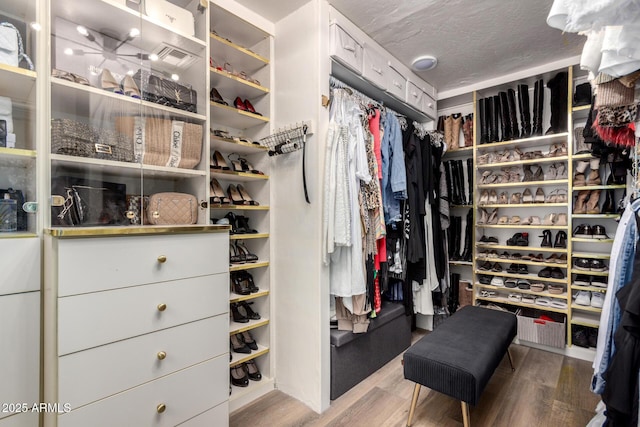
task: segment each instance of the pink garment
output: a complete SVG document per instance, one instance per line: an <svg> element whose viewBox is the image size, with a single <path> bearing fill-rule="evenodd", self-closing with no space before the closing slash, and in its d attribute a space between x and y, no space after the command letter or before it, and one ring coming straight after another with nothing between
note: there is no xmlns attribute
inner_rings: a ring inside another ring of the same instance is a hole
<svg viewBox="0 0 640 427"><path fill-rule="evenodd" d="M374 109L372 114L369 118L369 128L374 138L374 152L377 160L378 168L378 178L382 180L382 165L381 148L380 125L380 112L378 109Z"/></svg>

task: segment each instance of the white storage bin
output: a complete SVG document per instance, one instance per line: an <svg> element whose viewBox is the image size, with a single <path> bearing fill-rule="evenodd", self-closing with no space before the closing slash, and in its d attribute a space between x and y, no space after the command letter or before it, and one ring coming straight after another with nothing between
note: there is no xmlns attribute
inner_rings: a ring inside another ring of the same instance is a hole
<svg viewBox="0 0 640 427"><path fill-rule="evenodd" d="M399 72L391 61L388 61L387 66L387 72L386 76L387 82L386 87L387 93L388 93L400 101L405 102L406 100L407 88L407 78L400 72Z"/></svg>
<svg viewBox="0 0 640 427"><path fill-rule="evenodd" d="M382 90L386 90L387 84L386 78L387 68L385 60L382 54L380 54L372 45L365 44L364 51L362 76L372 84Z"/></svg>
<svg viewBox="0 0 640 427"><path fill-rule="evenodd" d="M330 47L330 53L331 57L358 74L362 74L363 54L363 45L336 23L332 23L330 32L331 36Z"/></svg>
<svg viewBox="0 0 640 427"><path fill-rule="evenodd" d="M416 85L412 82L408 80L407 85L406 102L417 110L422 112L423 104L423 100L424 92Z"/></svg>
<svg viewBox="0 0 640 427"><path fill-rule="evenodd" d="M422 104L421 111L430 117L435 118L437 115L437 102L433 98L423 91L422 100Z"/></svg>

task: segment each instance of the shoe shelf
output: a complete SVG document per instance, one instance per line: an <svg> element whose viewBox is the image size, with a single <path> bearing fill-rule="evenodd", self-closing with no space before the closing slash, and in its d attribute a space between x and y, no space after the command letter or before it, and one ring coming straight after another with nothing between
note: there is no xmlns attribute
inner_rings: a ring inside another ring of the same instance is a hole
<svg viewBox="0 0 640 427"><path fill-rule="evenodd" d="M572 273L577 274L589 275L594 276L607 276L609 275L609 271L603 271L605 272L599 271L581 270L574 267L572 267Z"/></svg>
<svg viewBox="0 0 640 427"><path fill-rule="evenodd" d="M255 293L252 293L248 295L240 295L233 292L230 293L230 298L229 302L232 303L242 301L246 301L262 297L269 295L269 291L267 290L263 290Z"/></svg>
<svg viewBox="0 0 640 427"><path fill-rule="evenodd" d="M572 112L575 112L586 111L590 110L591 106L589 103L588 105L584 105L573 107L572 108Z"/></svg>
<svg viewBox="0 0 640 427"><path fill-rule="evenodd" d="M490 257L485 258L480 255L475 258L479 261L487 261L495 263L508 263L528 265L536 266L549 267L557 267L566 269L568 264L564 263L538 262L529 260L513 259L498 258ZM484 271L483 269L478 271Z"/></svg>
<svg viewBox="0 0 640 427"><path fill-rule="evenodd" d="M572 159L575 160L589 160L595 158L591 153L585 153L581 154L576 154L572 156Z"/></svg>
<svg viewBox="0 0 640 427"><path fill-rule="evenodd" d="M452 151L446 151L443 156L446 159L453 158L451 157L456 157L456 155L460 155L469 156L473 150L473 147L462 147Z"/></svg>
<svg viewBox="0 0 640 427"><path fill-rule="evenodd" d="M242 130L250 128L257 125L264 124L269 122L269 118L264 116L237 109L235 107L227 106L212 101L210 102L211 110L211 123L219 123L229 127Z"/></svg>
<svg viewBox="0 0 640 427"><path fill-rule="evenodd" d="M593 286L588 286L578 285L572 284L571 287L572 290L581 290L595 292L601 292L606 291L606 288L599 287Z"/></svg>
<svg viewBox="0 0 640 427"><path fill-rule="evenodd" d="M243 234L233 234L229 236L230 241L231 240L241 240L256 239L260 239L269 238L269 233L245 233Z"/></svg>
<svg viewBox="0 0 640 427"><path fill-rule="evenodd" d="M505 167L515 167L523 165L546 163L554 163L559 162L568 161L568 156L561 156L559 157L547 157L536 159L518 160L505 162L493 163L477 165L477 169L485 169Z"/></svg>
<svg viewBox="0 0 640 427"><path fill-rule="evenodd" d="M589 327L598 328L600 324L600 316L594 314L583 312L572 312L571 319L571 324L585 326Z"/></svg>
<svg viewBox="0 0 640 427"><path fill-rule="evenodd" d="M495 184L479 184L476 188L483 189L489 189L494 188L494 189L510 187L540 186L555 186L564 185L568 184L568 179L561 179L559 180L537 181L525 181L511 182Z"/></svg>
<svg viewBox="0 0 640 427"><path fill-rule="evenodd" d="M583 258L602 259L610 259L610 253L602 253L582 252L573 252L571 257L578 258Z"/></svg>
<svg viewBox="0 0 640 427"><path fill-rule="evenodd" d="M221 210L229 210L252 211L268 211L270 206L266 205L260 205L256 206L248 205L244 205L222 204L214 204L210 205L210 209Z"/></svg>
<svg viewBox="0 0 640 427"><path fill-rule="evenodd" d="M616 220L620 219L621 215L619 214L572 214L573 219L574 218L587 219L612 219Z"/></svg>
<svg viewBox="0 0 640 427"><path fill-rule="evenodd" d="M91 2L91 7L77 7L76 0L54 0L50 6L53 13L63 17L67 20L80 24L91 29L97 30L105 28L105 18L108 18L108 31L115 34L128 34L132 28L137 28L143 31L143 36L131 40L128 44L136 47L145 52L153 52L158 46L159 40L201 57L203 56L206 48L206 42L190 35L178 33L171 26L158 22L146 15L125 6L125 2L117 0L103 0ZM55 28L55 21L53 15L51 21ZM53 34L57 33L54 27Z"/></svg>
<svg viewBox="0 0 640 427"><path fill-rule="evenodd" d="M491 302L497 302L514 306L531 308L541 310L560 313L565 314L567 313L567 309L558 308L549 306L544 306L533 303L534 304L512 301L505 297L496 296L492 297L483 297L476 295L476 300Z"/></svg>
<svg viewBox="0 0 640 427"><path fill-rule="evenodd" d="M621 185L605 185L583 186L576 186L572 187L572 190L576 191L589 190L600 190L619 189L623 189L627 187L623 184Z"/></svg>
<svg viewBox="0 0 640 427"><path fill-rule="evenodd" d="M519 246L497 245L486 244L480 243L476 243L476 247L483 249L499 249L517 251L522 252L520 251L530 250L536 252L546 252L567 253L567 249L565 248L536 247L530 246Z"/></svg>
<svg viewBox="0 0 640 427"><path fill-rule="evenodd" d="M477 149L483 153L491 151L498 151L494 148L503 149L506 147L529 148L539 147L545 145L550 145L556 143L567 142L568 132L564 132L556 134L538 136L499 142L494 142L478 145Z"/></svg>
<svg viewBox="0 0 640 427"><path fill-rule="evenodd" d="M232 96L239 96L242 98L248 98L252 99L269 93L270 89L254 83L223 70L221 71L216 68L210 67L210 75L211 87L215 87L219 91L221 95Z"/></svg>
<svg viewBox="0 0 640 427"><path fill-rule="evenodd" d="M108 105L112 111L117 111L118 115L129 116L137 116L141 114L141 106L143 107L142 114L152 116L167 115L171 118L189 122L202 123L206 121L206 115L191 112L142 100L128 96L107 91L102 89L52 77L51 82L51 88L52 110L75 116L82 112L90 115L95 111L97 106ZM167 114L158 114L160 112Z"/></svg>
<svg viewBox="0 0 640 427"><path fill-rule="evenodd" d="M230 318L230 329L229 336L239 333L261 327L269 324L269 318L263 318L258 320L251 320L247 323L239 323L235 322Z"/></svg>
<svg viewBox="0 0 640 427"><path fill-rule="evenodd" d="M252 360L269 352L269 348L258 344L258 349L253 351L249 354L240 353L232 352L231 354L236 357L230 362L229 366L232 367L246 362ZM243 356L242 357L235 359L239 356Z"/></svg>
<svg viewBox="0 0 640 427"><path fill-rule="evenodd" d="M586 311L587 312L600 313L602 312L602 308L600 308L589 306L576 304L575 302L572 302L571 307L572 310Z"/></svg>
<svg viewBox="0 0 640 427"><path fill-rule="evenodd" d="M451 265L468 266L472 266L473 264L472 262L468 261L462 261L450 260L449 263Z"/></svg>
<svg viewBox="0 0 640 427"><path fill-rule="evenodd" d="M506 271L500 272L484 271L476 269L475 273L478 275L485 275L498 276L508 278L514 278L527 280L531 282L544 282L566 284L567 282L566 277L565 279L545 278L537 276L537 274L521 274L507 273ZM523 264L518 262L514 262L514 264ZM555 267L559 267L556 264Z"/></svg>
<svg viewBox="0 0 640 427"><path fill-rule="evenodd" d="M35 96L35 87L37 75L35 71L33 71L0 63L0 92L3 96L11 98L13 103L18 104L29 104L34 101L29 99Z"/></svg>
<svg viewBox="0 0 640 427"><path fill-rule="evenodd" d="M532 295L540 297L546 297L567 300L567 293L565 292L558 294L552 294L547 291L540 292L536 292L529 290L517 288L508 288L504 286L487 285L479 283L475 284L481 288L496 290L512 292L516 293Z"/></svg>
<svg viewBox="0 0 640 427"><path fill-rule="evenodd" d="M265 393L266 391L273 390L274 386L274 381L272 378L266 377L264 373L262 373L262 379L259 381L255 381L249 380L249 385L246 387L239 387L232 384L232 391L228 401L232 402L241 399L245 396L250 395L257 394L261 394L261 389L263 389L262 393Z"/></svg>
<svg viewBox="0 0 640 427"><path fill-rule="evenodd" d="M614 240L612 239L605 239L587 238L583 238L571 237L571 241L573 242L580 243L590 243L609 244L614 242Z"/></svg>
<svg viewBox="0 0 640 427"><path fill-rule="evenodd" d="M566 230L568 226L544 225L533 225L511 224L476 224L476 227L481 228L507 229L524 229L522 230L531 229L538 229L561 230Z"/></svg>
<svg viewBox="0 0 640 427"><path fill-rule="evenodd" d="M518 204L479 204L478 207L483 208L537 208L560 207L567 207L569 203L522 203Z"/></svg>
<svg viewBox="0 0 640 427"><path fill-rule="evenodd" d="M244 142L230 138L224 138L212 135L210 137L211 142L218 142L223 143L222 150L227 151L235 152L239 154L252 154L266 152L268 151L268 147L257 144Z"/></svg>
<svg viewBox="0 0 640 427"><path fill-rule="evenodd" d="M230 272L237 271L248 270L258 268L266 267L270 264L269 263L268 261L261 261L253 263L235 264L230 266L229 270Z"/></svg>
<svg viewBox="0 0 640 427"><path fill-rule="evenodd" d="M257 174L242 172L228 171L216 169L210 169L210 173L212 178L216 178L226 180L232 180L236 182L260 181L269 179L269 175Z"/></svg>
<svg viewBox="0 0 640 427"><path fill-rule="evenodd" d="M211 47L211 55L218 65L223 66L226 61L237 69L238 72L243 71L250 74L269 64L269 59L231 41L213 32L210 33Z"/></svg>

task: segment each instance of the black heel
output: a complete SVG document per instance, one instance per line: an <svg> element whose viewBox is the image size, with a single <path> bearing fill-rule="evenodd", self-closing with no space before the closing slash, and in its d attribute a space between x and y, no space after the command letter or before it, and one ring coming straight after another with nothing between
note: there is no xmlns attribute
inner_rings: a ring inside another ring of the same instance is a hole
<svg viewBox="0 0 640 427"><path fill-rule="evenodd" d="M231 272L231 280L233 285L233 289L234 293L241 295L248 295L252 292L248 282L245 277L244 277L238 272Z"/></svg>
<svg viewBox="0 0 640 427"><path fill-rule="evenodd" d="M260 313L255 312L251 309L250 304L254 304L252 303L254 302L248 303L246 301L242 301L238 303L238 308L243 308L246 313L246 316L242 316L245 318L254 320L258 320L261 318L259 314Z"/></svg>
<svg viewBox="0 0 640 427"><path fill-rule="evenodd" d="M230 307L232 314L233 321L239 323L248 323L250 319L246 316L245 316L240 313L238 303L232 303L231 302Z"/></svg>
<svg viewBox="0 0 640 427"><path fill-rule="evenodd" d="M244 257L245 261L248 262L255 262L259 259L257 255L251 253L245 245L241 243L236 243L236 246L241 257Z"/></svg>
<svg viewBox="0 0 640 427"><path fill-rule="evenodd" d="M246 271L242 271L241 273L243 278L246 280L249 289L251 293L255 293L259 291L259 287L256 286L253 279L252 275Z"/></svg>
<svg viewBox="0 0 640 427"><path fill-rule="evenodd" d="M249 219L248 217L240 215L237 215L236 218L237 218L238 226L239 229L244 229L245 231L243 232L247 233L252 234L258 233L258 231L254 229L251 228L248 223Z"/></svg>
<svg viewBox="0 0 640 427"><path fill-rule="evenodd" d="M237 187L233 184L230 184L227 190L227 193L229 197L234 205L243 205L248 204L243 198L239 192Z"/></svg>
<svg viewBox="0 0 640 427"><path fill-rule="evenodd" d="M229 245L230 251L230 263L233 264L241 264L245 263L245 260L244 255L240 255L237 248L232 244Z"/></svg>
<svg viewBox="0 0 640 427"><path fill-rule="evenodd" d="M552 247L552 235L550 230L544 230L542 236L538 236L543 238L543 239L540 246L543 247Z"/></svg>
<svg viewBox="0 0 640 427"><path fill-rule="evenodd" d="M567 246L567 236L566 232L562 231L559 231L556 236L556 237L553 248L566 248Z"/></svg>

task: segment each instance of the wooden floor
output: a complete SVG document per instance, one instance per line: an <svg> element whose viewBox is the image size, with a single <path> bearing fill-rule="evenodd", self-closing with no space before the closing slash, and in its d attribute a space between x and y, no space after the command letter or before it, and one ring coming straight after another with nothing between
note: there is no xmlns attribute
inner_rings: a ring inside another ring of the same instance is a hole
<svg viewBox="0 0 640 427"><path fill-rule="evenodd" d="M589 386L592 372L591 363L519 345L511 345L516 371L512 373L507 357L502 361L484 391L477 407L470 407L471 425L475 427L526 427L540 426L549 427L572 427L585 426L593 416L599 397L590 392ZM368 427L403 427L406 423L414 383L404 379L400 355L385 366L336 400L331 402L331 406L322 414L317 414L300 402L277 390L270 393L231 414L230 427L312 427L329 426ZM459 401L422 387L412 425L416 427L437 427L462 426L462 415ZM414 340L420 338L421 333L414 334Z"/></svg>

